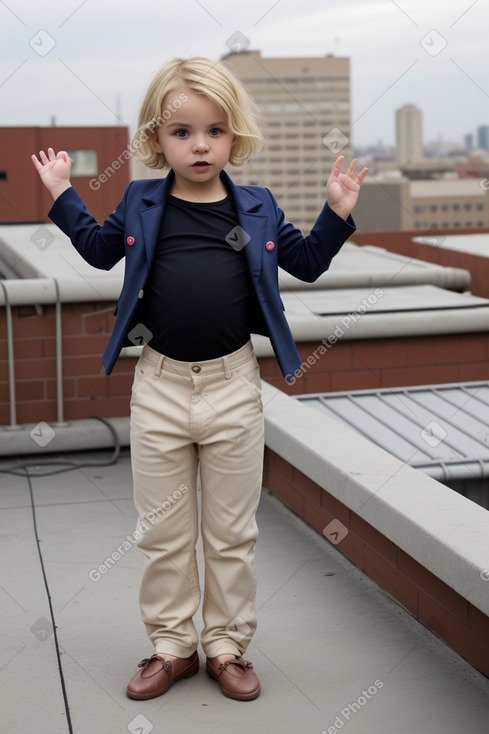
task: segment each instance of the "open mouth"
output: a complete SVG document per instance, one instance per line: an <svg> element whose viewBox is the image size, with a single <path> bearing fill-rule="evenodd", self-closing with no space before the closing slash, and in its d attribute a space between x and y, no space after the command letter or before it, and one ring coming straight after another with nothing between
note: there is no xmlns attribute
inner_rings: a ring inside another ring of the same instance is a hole
<svg viewBox="0 0 489 734"><path fill-rule="evenodd" d="M194 163L192 167L197 168L201 168L208 167L210 164L206 161L199 161L195 163Z"/></svg>

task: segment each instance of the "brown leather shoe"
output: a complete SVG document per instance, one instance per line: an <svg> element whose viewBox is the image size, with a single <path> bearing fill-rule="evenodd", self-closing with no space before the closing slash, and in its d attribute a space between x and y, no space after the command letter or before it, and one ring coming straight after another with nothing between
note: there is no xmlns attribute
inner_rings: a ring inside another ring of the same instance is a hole
<svg viewBox="0 0 489 734"><path fill-rule="evenodd" d="M140 662L138 666L142 669L132 677L128 685L126 692L129 698L140 700L150 699L164 694L174 682L182 678L188 678L196 674L199 669L199 662L198 653L194 652L189 658L181 658L166 660L156 654Z"/></svg>
<svg viewBox="0 0 489 734"><path fill-rule="evenodd" d="M216 680L217 680L224 695L232 699L241 701L252 700L258 697L261 689L258 677L254 671L251 662L245 661L241 658L231 659L219 665L218 658L207 658L206 669L209 675Z"/></svg>

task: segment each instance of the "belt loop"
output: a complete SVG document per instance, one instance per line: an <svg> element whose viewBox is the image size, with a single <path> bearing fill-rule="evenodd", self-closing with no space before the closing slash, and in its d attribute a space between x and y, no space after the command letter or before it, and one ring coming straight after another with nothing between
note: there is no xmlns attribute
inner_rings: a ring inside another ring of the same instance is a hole
<svg viewBox="0 0 489 734"><path fill-rule="evenodd" d="M160 378L162 369L164 359L164 355L160 355L157 362L155 370L155 376Z"/></svg>
<svg viewBox="0 0 489 734"><path fill-rule="evenodd" d="M231 379L231 373L229 365L229 360L227 355L226 355L222 357L223 361L223 364L225 372L225 379Z"/></svg>

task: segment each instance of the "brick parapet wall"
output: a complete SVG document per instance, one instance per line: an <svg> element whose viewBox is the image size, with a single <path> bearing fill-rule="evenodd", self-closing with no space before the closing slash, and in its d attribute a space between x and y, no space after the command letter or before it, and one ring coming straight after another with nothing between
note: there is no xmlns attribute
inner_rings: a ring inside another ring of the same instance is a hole
<svg viewBox="0 0 489 734"><path fill-rule="evenodd" d="M467 269L471 274L470 292L477 296L489 298L489 257L480 256L448 249L444 245L444 236L465 234L469 235L480 234L489 234L489 229L472 230L457 229L440 232L422 232L418 230L402 231L366 232L355 232L351 240L358 245L375 245L397 254L447 267ZM439 246L430 245L413 242L413 238L422 236L431 236L440 242Z"/></svg>
<svg viewBox="0 0 489 734"><path fill-rule="evenodd" d="M422 623L440 637L484 674L489 676L489 619L486 615L417 562L394 543L281 457L267 448L265 453L264 472L264 486L275 494L288 507L324 537L323 531L334 519L344 526L346 533L335 545L339 551L363 571Z"/></svg>
<svg viewBox="0 0 489 734"><path fill-rule="evenodd" d="M113 304L101 303L82 303L78 304L62 304L62 354L64 409L64 420L75 420L97 415L108 418L129 415L129 398L135 359L119 360L110 378L105 375L101 357L111 333L114 320L112 313ZM54 306L43 306L39 309L24 306L12 308L15 365L15 378L17 423L26 424L42 421L51 422L57 420L56 345L56 318ZM5 309L0 310L0 424L7 426L10 422L8 355Z"/></svg>
<svg viewBox="0 0 489 734"><path fill-rule="evenodd" d="M259 358L263 379L289 394L324 392L483 380L488 379L489 333L482 333L359 340L342 339L304 371L304 375L291 386L287 386L274 358ZM105 375L101 358L113 327L112 305L105 303L80 303L62 305L62 334L64 413L65 420L75 420L97 415L106 418L128 416L129 400L135 362L134 358L119 359L110 378ZM17 422L21 424L56 420L56 351L54 306L44 306L38 311L33 307L16 307L12 309L14 342ZM10 423L7 345L5 308L0 310L0 426ZM303 363L317 349L318 343L303 343L298 346Z"/></svg>
<svg viewBox="0 0 489 734"><path fill-rule="evenodd" d="M273 358L260 359L261 376L264 380L291 395L320 392L337 392L349 390L370 389L484 380L488 378L489 344L489 332L354 340L342 339L311 365L306 362L318 347L318 343L304 343L297 346L304 366L303 374L293 385L287 386Z"/></svg>

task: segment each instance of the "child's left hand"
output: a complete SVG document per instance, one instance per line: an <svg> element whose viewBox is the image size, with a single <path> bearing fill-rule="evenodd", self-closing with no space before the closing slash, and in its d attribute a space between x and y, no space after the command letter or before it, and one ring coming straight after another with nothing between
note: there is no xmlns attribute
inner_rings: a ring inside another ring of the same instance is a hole
<svg viewBox="0 0 489 734"><path fill-rule="evenodd" d="M341 167L345 159L344 156L339 156L333 167L327 183L327 199L329 207L335 211L341 217L346 220L352 211L357 201L360 188L368 171L368 168L363 168L358 175L354 177L354 172L358 162L356 158L353 160L345 173L341 173Z"/></svg>

